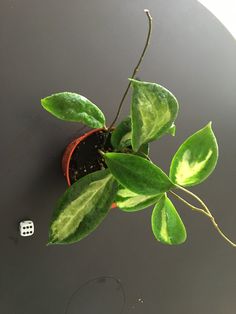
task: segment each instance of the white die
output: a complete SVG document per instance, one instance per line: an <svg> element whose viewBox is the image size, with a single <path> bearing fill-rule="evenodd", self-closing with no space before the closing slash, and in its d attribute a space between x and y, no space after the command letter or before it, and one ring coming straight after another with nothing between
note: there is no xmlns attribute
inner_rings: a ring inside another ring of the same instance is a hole
<svg viewBox="0 0 236 314"><path fill-rule="evenodd" d="M31 236L34 234L34 225L33 221L27 220L25 221L20 222L20 226L19 227L20 231L20 235L24 237Z"/></svg>

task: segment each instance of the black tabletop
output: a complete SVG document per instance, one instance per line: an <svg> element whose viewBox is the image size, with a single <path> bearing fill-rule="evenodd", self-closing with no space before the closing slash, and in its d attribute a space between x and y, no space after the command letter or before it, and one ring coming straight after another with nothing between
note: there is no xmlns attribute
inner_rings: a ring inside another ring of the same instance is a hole
<svg viewBox="0 0 236 314"><path fill-rule="evenodd" d="M0 60L1 152L0 156L1 174L1 203L0 314L144 314L168 313L185 314L233 314L236 304L235 298L236 278L235 270L236 251L225 243L205 217L193 212L180 202L175 201L188 232L188 240L184 245L171 247L162 245L154 239L150 226L151 209L134 213L124 213L117 209L113 209L100 227L91 235L79 243L66 246L46 246L50 219L56 201L66 188L60 165L61 154L67 143L83 132L82 125L60 121L47 114L40 105L40 99L54 92L65 91L77 92L89 98L101 108L111 122L114 117L116 109L144 43L147 30L147 21L142 9L149 8L152 14L154 24L152 42L139 73L140 79L160 83L172 91L178 99L181 107L177 123L176 137L165 137L151 146L151 158L167 171L172 156L181 142L188 136L211 121L219 143L220 156L217 168L208 180L194 189L207 203L212 210L219 224L229 236L236 239L235 181L236 177L235 165L236 149L235 141L236 87L236 43L232 36L216 18L196 1L188 0L87 1L83 0L18 1L2 0L0 4ZM35 225L35 235L23 239L18 232L18 223L25 219L32 219ZM126 98L126 105L121 114L121 118L128 114L130 98Z"/></svg>

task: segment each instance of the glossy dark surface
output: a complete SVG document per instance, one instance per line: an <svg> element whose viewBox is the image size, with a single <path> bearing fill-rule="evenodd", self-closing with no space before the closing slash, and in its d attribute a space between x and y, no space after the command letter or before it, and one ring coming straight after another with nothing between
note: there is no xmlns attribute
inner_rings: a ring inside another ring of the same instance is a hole
<svg viewBox="0 0 236 314"><path fill-rule="evenodd" d="M123 314L170 314L231 314L235 312L236 265L236 251L221 239L207 219L175 201L188 231L188 241L180 247L167 247L156 242L150 230L150 210L130 214L114 209L96 232L78 244L67 246L46 246L50 218L55 202L67 187L60 168L61 154L67 143L80 134L82 126L57 120L41 108L40 99L52 93L66 90L81 93L99 106L111 122L115 114L115 110L143 46L148 24L142 9L150 8L154 21L152 43L138 75L142 80L155 81L169 88L179 100L181 108L178 120L176 138L166 137L153 144L151 150L152 159L167 171L172 156L181 142L189 135L202 127L211 119L219 142L220 160L214 173L205 183L193 189L206 200L225 232L236 240L235 182L236 178L235 164L236 150L235 138L236 130L235 118L236 114L236 43L221 23L196 1L186 0L87 1L83 0L17 1L1 0L0 5L0 63L1 153L0 157L1 177L1 218L0 237L1 247L0 270L0 314L65 314L69 301L74 293L87 282L96 278L113 277L114 281L100 281L102 295L98 301L96 290L92 284L84 290L66 314L117 314L125 303ZM26 218L32 219L35 224L35 236L28 238L21 238L18 233L18 222ZM128 113L128 98L122 116ZM125 300L121 293L119 281L125 292Z"/></svg>

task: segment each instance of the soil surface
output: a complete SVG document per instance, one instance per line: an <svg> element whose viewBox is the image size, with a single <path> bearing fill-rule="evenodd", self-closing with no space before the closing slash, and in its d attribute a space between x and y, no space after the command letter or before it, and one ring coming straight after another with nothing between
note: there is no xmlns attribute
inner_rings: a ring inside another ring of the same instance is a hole
<svg viewBox="0 0 236 314"><path fill-rule="evenodd" d="M103 158L98 151L100 148L104 151L112 151L113 149L110 141L111 133L109 134L107 139L105 145L104 144L105 136L107 136L107 131L103 130L99 130L80 142L75 149L72 155L70 162L69 169L69 173L71 184L72 184L84 176L90 173L107 168Z"/></svg>

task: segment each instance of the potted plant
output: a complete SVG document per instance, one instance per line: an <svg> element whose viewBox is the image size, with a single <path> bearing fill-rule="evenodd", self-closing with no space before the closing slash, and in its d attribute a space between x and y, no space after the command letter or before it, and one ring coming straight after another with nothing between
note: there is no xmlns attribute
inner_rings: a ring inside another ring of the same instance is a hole
<svg viewBox="0 0 236 314"><path fill-rule="evenodd" d="M193 210L205 215L212 223L221 236L232 246L236 246L220 229L206 204L196 195L187 189L204 181L212 172L216 165L218 157L218 145L210 123L186 139L174 155L170 167L169 175L163 172L160 167L154 164L149 158L149 144L165 135L175 135L175 122L179 109L178 101L172 93L164 87L155 83L145 82L135 79L137 73L150 41L152 26L152 19L149 11L145 10L149 24L148 33L144 48L119 105L117 113L113 121L109 127L106 126L104 115L100 109L85 97L75 93L65 92L54 94L41 100L42 106L53 115L62 120L84 123L93 129L89 132L76 139L67 146L62 161L63 171L69 186L58 202L53 214L50 229L49 244L65 244L77 242L92 232L102 221L112 207L116 206L123 211L132 212L141 210L153 204L151 222L152 230L156 239L165 244L182 244L186 239L186 232L183 222L168 195L171 194L186 204ZM115 127L123 104L130 87L132 87L132 98L130 115L123 120ZM178 190L185 192L199 202L199 207L192 205L178 194Z"/></svg>

